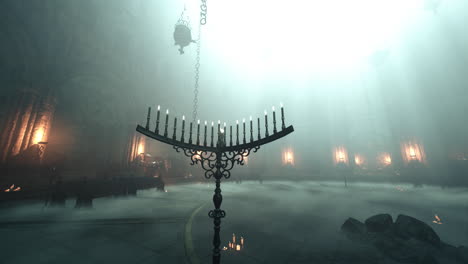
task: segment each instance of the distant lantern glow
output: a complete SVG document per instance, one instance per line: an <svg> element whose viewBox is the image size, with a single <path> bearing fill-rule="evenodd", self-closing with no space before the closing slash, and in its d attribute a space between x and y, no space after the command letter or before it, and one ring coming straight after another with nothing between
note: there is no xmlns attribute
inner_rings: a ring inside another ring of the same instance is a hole
<svg viewBox="0 0 468 264"><path fill-rule="evenodd" d="M36 130L36 131L33 138L33 144L39 144L37 143L42 142L45 135L44 136L45 132L45 129L43 127Z"/></svg>
<svg viewBox="0 0 468 264"><path fill-rule="evenodd" d="M344 146L339 146L334 149L334 163L335 165L340 164L347 164L349 163L347 150L346 149Z"/></svg>
<svg viewBox="0 0 468 264"><path fill-rule="evenodd" d="M295 163L294 154L291 148L290 148L283 150L283 165L289 165L294 166Z"/></svg>
<svg viewBox="0 0 468 264"><path fill-rule="evenodd" d="M138 154L142 154L145 153L145 143L144 141L140 141L138 145Z"/></svg>
<svg viewBox="0 0 468 264"><path fill-rule="evenodd" d="M365 159L363 155L359 154L355 154L354 159L356 165L359 166L363 166L365 161Z"/></svg>
<svg viewBox="0 0 468 264"><path fill-rule="evenodd" d="M406 165L412 162L426 163L426 157L423 145L415 140L409 140L401 143L401 149L403 161Z"/></svg>
<svg viewBox="0 0 468 264"><path fill-rule="evenodd" d="M384 167L388 166L392 164L392 159L390 154L386 152L381 152L383 153L379 153L379 155L377 157L377 161L380 166L380 167Z"/></svg>

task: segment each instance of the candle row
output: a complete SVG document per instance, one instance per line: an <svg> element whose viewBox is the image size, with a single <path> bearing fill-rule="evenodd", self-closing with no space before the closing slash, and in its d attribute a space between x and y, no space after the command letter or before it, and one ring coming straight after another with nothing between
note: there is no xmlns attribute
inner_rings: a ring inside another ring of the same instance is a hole
<svg viewBox="0 0 468 264"><path fill-rule="evenodd" d="M193 144L207 146L208 144L207 138L208 134L207 127L207 121L204 122L204 129L203 142L200 142L200 120L197 120L197 133L195 143L192 140L193 128L193 124L191 121L189 127L189 138L188 143ZM226 137L227 133L226 128L226 123L224 122L221 128L221 121L218 119L217 136L217 145L221 144L225 146L227 145ZM167 108L166 113L163 137L168 137L169 110ZM244 117L242 121L242 144L247 144L246 135L246 121ZM160 107L158 104L155 133L159 135L160 117ZM185 142L185 116L182 116L182 130L180 140L181 142ZM275 108L272 106L273 122L273 134L277 133ZM265 117L264 121L265 123L265 137L269 136L267 110L264 111ZM173 133L172 137L174 141L177 139L177 117L174 118ZM236 137L235 145L240 144L239 135L239 120L236 120ZM250 117L250 142L254 142L253 129L253 120L251 115ZM211 133L210 146L214 147L214 122L211 122ZM149 107L147 117L146 129L150 131L151 107ZM281 117L282 125L281 129L285 129L284 107L281 103ZM260 118L257 118L257 139L261 139L260 125ZM230 126L230 132L229 145L233 147L233 135L232 126Z"/></svg>

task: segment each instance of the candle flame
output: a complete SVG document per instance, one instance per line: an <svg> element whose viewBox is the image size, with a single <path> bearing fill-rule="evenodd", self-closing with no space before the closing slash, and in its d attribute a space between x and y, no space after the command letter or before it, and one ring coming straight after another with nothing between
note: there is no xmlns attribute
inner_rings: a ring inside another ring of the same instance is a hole
<svg viewBox="0 0 468 264"><path fill-rule="evenodd" d="M239 124L239 120L236 120L236 124Z"/></svg>
<svg viewBox="0 0 468 264"><path fill-rule="evenodd" d="M281 101L280 103L281 109L283 107L283 103Z"/></svg>
<svg viewBox="0 0 468 264"><path fill-rule="evenodd" d="M220 133L224 133L224 129L222 127L220 130Z"/></svg>
<svg viewBox="0 0 468 264"><path fill-rule="evenodd" d="M159 104L157 108L159 112L160 109L160 105Z"/></svg>
<svg viewBox="0 0 468 264"><path fill-rule="evenodd" d="M185 115L183 115L182 119L185 120Z"/></svg>
<svg viewBox="0 0 468 264"><path fill-rule="evenodd" d="M200 124L200 120L197 120L197 123Z"/></svg>
<svg viewBox="0 0 468 264"><path fill-rule="evenodd" d="M218 124L220 124L220 120L218 120Z"/></svg>
<svg viewBox="0 0 468 264"><path fill-rule="evenodd" d="M250 116L250 121L252 121L252 116Z"/></svg>
<svg viewBox="0 0 468 264"><path fill-rule="evenodd" d="M275 111L275 107L273 105L272 107L272 111L274 112Z"/></svg>
<svg viewBox="0 0 468 264"><path fill-rule="evenodd" d="M433 223L441 225L439 224L442 224L440 217L436 214L435 215L435 220L432 221Z"/></svg>
<svg viewBox="0 0 468 264"><path fill-rule="evenodd" d="M205 124L204 122L205 126L207 125L207 121L205 119Z"/></svg>
<svg viewBox="0 0 468 264"><path fill-rule="evenodd" d="M224 125L225 128L226 126L226 122L225 121L223 125Z"/></svg>
<svg viewBox="0 0 468 264"><path fill-rule="evenodd" d="M267 115L267 111L265 110L264 109L264 114Z"/></svg>
<svg viewBox="0 0 468 264"><path fill-rule="evenodd" d="M243 122L245 123L245 118L243 118Z"/></svg>
<svg viewBox="0 0 468 264"><path fill-rule="evenodd" d="M169 109L167 109L166 112L166 114L169 114Z"/></svg>

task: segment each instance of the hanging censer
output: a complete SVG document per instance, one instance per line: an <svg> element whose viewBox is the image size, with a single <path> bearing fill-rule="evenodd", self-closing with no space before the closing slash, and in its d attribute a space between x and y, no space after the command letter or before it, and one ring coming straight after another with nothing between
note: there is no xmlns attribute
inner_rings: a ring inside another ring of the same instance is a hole
<svg viewBox="0 0 468 264"><path fill-rule="evenodd" d="M175 25L175 29L173 35L176 47L177 46L179 46L179 50L180 54L184 54L184 47L186 47L192 43L196 43L195 42L192 38L191 31L191 29L189 25L189 19L184 17L184 14L186 10L185 6L184 9L179 19Z"/></svg>

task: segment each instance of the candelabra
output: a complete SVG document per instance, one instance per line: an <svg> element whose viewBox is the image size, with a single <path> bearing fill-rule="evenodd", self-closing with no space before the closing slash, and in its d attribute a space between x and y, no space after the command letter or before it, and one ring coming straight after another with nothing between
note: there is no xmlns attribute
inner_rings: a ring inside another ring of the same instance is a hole
<svg viewBox="0 0 468 264"><path fill-rule="evenodd" d="M200 141L200 121L197 122L197 132L196 139L192 140L192 122L190 122L189 142L185 142L185 118L182 119L182 131L179 141L176 136L177 128L177 118L174 119L173 138L167 136L169 110L166 111L165 127L163 136L159 132L159 127L160 107L158 106L157 118L155 131L150 131L150 120L151 108L148 109L147 122L145 127L138 125L136 130L144 135L164 143L170 144L178 152L183 152L191 161L191 165L200 164L204 171L204 175L206 179L214 178L216 186L214 191L213 200L215 209L209 211L208 216L213 219L214 228L212 264L220 264L221 248L220 231L221 219L226 216L225 210L221 210L221 205L223 198L221 194L221 178L228 179L235 164L244 165L244 159L252 152L257 152L260 146L281 138L293 132L294 130L293 125L285 127L284 110L281 104L281 117L282 123L281 130L276 130L276 117L273 107L273 134L268 134L268 117L265 110L265 136L261 139L260 126L260 119L258 119L258 138L254 140L253 135L252 118L250 118L250 141L246 142L245 119L243 119L243 136L242 143L239 142L239 123L236 124L236 141L233 145L232 136L232 127L230 126L230 141L228 146L226 139L226 123L221 127L218 120L217 139L216 146L213 146L213 128L214 122L211 123L211 143L208 147L207 140L207 122L205 122L203 142Z"/></svg>

